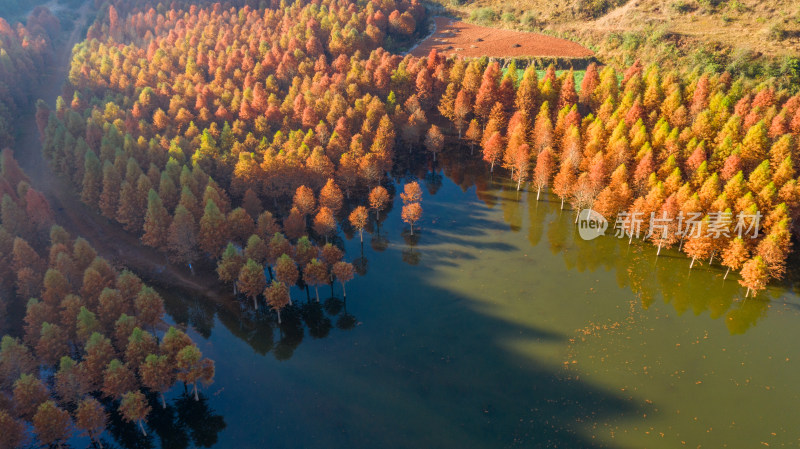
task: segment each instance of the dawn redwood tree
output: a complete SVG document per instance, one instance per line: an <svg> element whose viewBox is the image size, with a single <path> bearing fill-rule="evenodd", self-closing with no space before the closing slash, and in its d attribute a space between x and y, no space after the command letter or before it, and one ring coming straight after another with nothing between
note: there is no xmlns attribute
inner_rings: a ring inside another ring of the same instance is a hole
<svg viewBox="0 0 800 449"><path fill-rule="evenodd" d="M467 122L467 118L472 111L472 106L470 98L467 92L462 89L457 93L453 109L453 115L452 119L459 133L459 139L462 139L462 132Z"/></svg>
<svg viewBox="0 0 800 449"><path fill-rule="evenodd" d="M221 212L213 200L209 200L206 204L204 213L199 224L199 232L197 238L200 248L205 252L216 258L227 241L229 237L227 227L226 217Z"/></svg>
<svg viewBox="0 0 800 449"><path fill-rule="evenodd" d="M38 439L41 443L47 446L53 446L65 442L69 439L71 435L72 421L68 412L58 407L54 401L47 401L38 406L37 410L32 420L34 429Z"/></svg>
<svg viewBox="0 0 800 449"><path fill-rule="evenodd" d="M738 281L740 285L747 288L746 297L752 292L755 297L758 291L765 289L769 278L769 273L767 265L761 256L757 255L744 263L740 272L742 279Z"/></svg>
<svg viewBox="0 0 800 449"><path fill-rule="evenodd" d="M137 423L143 435L147 437L147 433L144 427L144 423L151 410L146 398L141 391L132 391L126 393L121 399L119 407L119 411L122 417L126 422Z"/></svg>
<svg viewBox="0 0 800 449"><path fill-rule="evenodd" d="M307 227L307 216L315 210L316 206L316 202L313 191L308 187L301 185L295 192L293 200L293 206L296 207L299 212L304 219L305 224Z"/></svg>
<svg viewBox="0 0 800 449"><path fill-rule="evenodd" d="M236 282L238 281L238 277L245 260L240 251L231 243L228 244L217 264L216 270L220 280L233 285L234 295L237 291Z"/></svg>
<svg viewBox="0 0 800 449"><path fill-rule="evenodd" d="M110 399L120 399L125 392L132 390L137 387L137 383L135 375L132 371L119 360L115 359L109 363L104 372L103 377L103 381L102 392L104 396Z"/></svg>
<svg viewBox="0 0 800 449"><path fill-rule="evenodd" d="M386 208L390 201L390 197L386 189L382 186L377 186L370 191L369 198L370 208L375 211L377 220L380 221L380 212Z"/></svg>
<svg viewBox="0 0 800 449"><path fill-rule="evenodd" d="M167 356L163 355L158 355L153 353L148 355L140 366L139 373L141 379L142 385L150 390L159 394L162 404L162 408L166 409L166 402L164 394L171 388L175 380L175 368L171 365Z"/></svg>
<svg viewBox="0 0 800 449"><path fill-rule="evenodd" d="M25 432L25 425L21 422L15 419L5 410L0 410L0 428L4 431L0 433L0 448L7 449L13 449L21 446L26 437Z"/></svg>
<svg viewBox="0 0 800 449"><path fill-rule="evenodd" d="M529 173L530 163L530 149L527 144L523 144L515 148L512 158L513 173L512 177L517 181L517 191L519 191L523 182L527 179Z"/></svg>
<svg viewBox="0 0 800 449"><path fill-rule="evenodd" d="M320 303L318 286L327 284L329 279L328 268L323 262L315 258L310 261L303 269L303 278L306 284L314 286L316 295L316 301Z"/></svg>
<svg viewBox="0 0 800 449"><path fill-rule="evenodd" d="M419 202L412 202L414 203L409 203L403 206L401 215L404 222L408 223L410 225L410 229L411 235L414 235L414 224L421 218L422 212L422 208Z"/></svg>
<svg viewBox="0 0 800 449"><path fill-rule="evenodd" d="M75 425L77 429L81 431L81 436L89 437L90 440L101 448L100 437L106 427L108 420L108 415L103 406L95 399L91 397L85 397L79 404L75 412Z"/></svg>
<svg viewBox="0 0 800 449"><path fill-rule="evenodd" d="M736 270L740 270L749 257L749 251L744 241L741 237L737 237L730 241L730 242L722 252L722 264L727 268L723 279L726 279L731 269Z"/></svg>
<svg viewBox="0 0 800 449"><path fill-rule="evenodd" d="M432 125L427 132L424 142L426 149L433 154L433 159L435 163L437 157L437 153L441 151L444 145L444 136L438 126Z"/></svg>
<svg viewBox="0 0 800 449"><path fill-rule="evenodd" d="M490 164L490 171L492 174L495 163L502 158L504 144L503 139L499 132L495 132L487 140L483 150L483 159Z"/></svg>
<svg viewBox="0 0 800 449"><path fill-rule="evenodd" d="M420 202L422 198L422 191L417 181L412 181L404 185L404 191L400 195L403 202L405 204Z"/></svg>
<svg viewBox="0 0 800 449"><path fill-rule="evenodd" d="M134 307L136 314L136 318L139 325L153 329L160 322L165 312L163 300L159 294L151 287L143 285L139 292L134 300Z"/></svg>
<svg viewBox="0 0 800 449"><path fill-rule="evenodd" d="M269 257L269 247L268 243L263 241L258 235L252 235L248 238L244 253L244 259L251 259L260 264L263 264L270 260Z"/></svg>
<svg viewBox="0 0 800 449"><path fill-rule="evenodd" d="M13 402L16 415L25 420L32 420L39 406L49 399L49 394L47 389L43 383L37 378L30 374L23 374L13 383Z"/></svg>
<svg viewBox="0 0 800 449"><path fill-rule="evenodd" d="M277 261L275 265L275 279L280 282L285 284L287 286L295 285L299 279L299 272L296 263L291 257L284 253ZM289 300L289 304L291 304L291 297Z"/></svg>
<svg viewBox="0 0 800 449"><path fill-rule="evenodd" d="M239 290L245 295L253 300L255 310L258 310L257 296L263 292L266 282L263 266L249 258L240 271L238 279Z"/></svg>
<svg viewBox="0 0 800 449"><path fill-rule="evenodd" d="M342 192L336 184L333 178L329 178L328 180L321 190L319 196L319 201L320 209L326 207L335 215L341 210L344 198Z"/></svg>
<svg viewBox="0 0 800 449"><path fill-rule="evenodd" d="M193 393L195 401L199 401L199 397L198 384L210 385L213 381L215 370L214 363L209 359L202 357L202 354L195 345L189 345L182 349L178 354L176 359L178 372L177 379L192 386Z"/></svg>
<svg viewBox="0 0 800 449"><path fill-rule="evenodd" d="M272 309L276 311L278 318L278 324L281 324L281 311L289 304L291 304L291 300L288 287L282 282L274 281L265 289L264 293L267 303Z"/></svg>
<svg viewBox="0 0 800 449"><path fill-rule="evenodd" d="M546 147L537 157L533 175L533 181L537 188L537 202L539 199L541 190L548 185L554 169L555 164L553 157L552 151L550 147Z"/></svg>
<svg viewBox="0 0 800 449"><path fill-rule="evenodd" d="M558 172L553 181L553 191L561 200L561 208L563 211L564 202L571 194L577 179L576 178L575 173L569 163L562 163Z"/></svg>
<svg viewBox="0 0 800 449"><path fill-rule="evenodd" d="M174 217L169 227L167 241L171 258L176 262L181 262L185 263L191 268L196 256L197 241L196 236L196 223L194 217L183 205L177 205Z"/></svg>
<svg viewBox="0 0 800 449"><path fill-rule="evenodd" d="M325 237L325 241L328 242L329 237L336 232L336 221L331 210L328 207L322 206L319 210L313 221L313 230L319 235Z"/></svg>
<svg viewBox="0 0 800 449"><path fill-rule="evenodd" d="M367 225L369 216L368 215L368 210L363 206L358 206L353 210L349 216L350 225L359 232L360 240L363 244L363 230Z"/></svg>
<svg viewBox="0 0 800 449"><path fill-rule="evenodd" d="M353 265L347 262L340 261L333 264L332 268L332 272L336 279L341 283L343 290L343 297L346 298L346 283L352 280L354 276L355 271Z"/></svg>
<svg viewBox="0 0 800 449"><path fill-rule="evenodd" d="M472 155L474 151L474 145L482 140L482 131L479 123L476 119L472 119L470 122L467 130L464 137L469 141L470 145L470 155Z"/></svg>

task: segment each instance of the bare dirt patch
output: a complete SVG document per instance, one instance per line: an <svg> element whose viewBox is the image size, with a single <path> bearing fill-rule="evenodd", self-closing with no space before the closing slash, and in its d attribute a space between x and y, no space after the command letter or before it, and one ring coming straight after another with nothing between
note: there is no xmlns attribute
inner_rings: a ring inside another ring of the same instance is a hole
<svg viewBox="0 0 800 449"><path fill-rule="evenodd" d="M537 33L512 31L480 26L450 19L445 17L435 17L436 31L430 36L419 44L411 53L415 56L426 56L434 47L440 54L468 57L480 57L484 56L504 58L509 57L554 57L577 58L593 56L593 52L579 44L571 41Z"/></svg>

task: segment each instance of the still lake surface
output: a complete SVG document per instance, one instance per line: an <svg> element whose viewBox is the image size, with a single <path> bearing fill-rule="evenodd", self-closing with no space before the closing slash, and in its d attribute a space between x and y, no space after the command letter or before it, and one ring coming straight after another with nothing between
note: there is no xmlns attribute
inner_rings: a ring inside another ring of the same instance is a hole
<svg viewBox="0 0 800 449"><path fill-rule="evenodd" d="M418 448L589 447L635 448L800 446L800 382L800 300L795 292L795 271L790 269L789 280L745 301L734 274L723 281L724 268L706 263L689 271L689 259L673 250L657 255L652 245L606 236L589 242L579 239L572 210L559 211L559 200L545 193L537 203L535 192L518 192L497 173L492 179L481 163L447 167L446 154L439 167L395 176L399 184L417 175L424 189L422 229L412 239L400 218L400 195L379 228L364 234L363 250L357 235L340 232L348 261L359 257L366 274L348 283L346 304L321 287L322 305L306 301L306 293L295 286L291 292L297 308L284 313L285 323L279 328L272 317L165 290L170 320L187 325L204 354L217 362L216 382L203 391L202 407L178 398L183 389L177 386L171 397L190 411L176 414L185 434L176 436L168 425L146 442L134 437L139 446L239 448Z"/></svg>

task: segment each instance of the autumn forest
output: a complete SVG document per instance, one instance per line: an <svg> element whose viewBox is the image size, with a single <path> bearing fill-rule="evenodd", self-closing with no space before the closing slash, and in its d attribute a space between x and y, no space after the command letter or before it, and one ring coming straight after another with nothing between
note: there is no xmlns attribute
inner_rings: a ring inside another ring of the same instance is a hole
<svg viewBox="0 0 800 449"><path fill-rule="evenodd" d="M313 326L338 315L341 330L362 325L345 307L376 302L385 292L361 288L380 258L364 248L367 240L378 253L403 246L403 262L415 267L439 234L462 225L444 218L459 200L436 200L441 168L459 185L452 167L471 167L478 202L490 212L498 200L485 192L497 185L505 205L527 200L532 218L541 209L564 219L558 232L574 233L580 210L590 209L609 222L605 240L619 238L624 251L687 270L690 276L711 276L730 293L725 310L738 301L770 301L774 287L794 282L792 246L800 213L800 184L794 160L800 160L800 91L782 79L704 68L674 69L637 58L622 66L594 57L563 60L444 56L435 49L422 58L410 52L431 33L436 8L419 0L207 1L97 0L65 6L56 1L34 7L20 23L0 19L0 191L0 335L0 447L211 447L217 436L198 437L203 427L226 427L208 406L218 370L230 371L206 335L172 313L179 289L191 286L193 301L213 290L205 301L249 324L266 327L284 339L306 323L315 338L329 334ZM536 448L590 444L541 431ZM456 246L443 266L465 263ZM459 219L481 222L476 208ZM41 93L49 84L59 88L52 99ZM641 281L629 281L632 292L641 295ZM397 290L418 288L408 279ZM553 253L571 251L551 242ZM170 440L180 426L185 436ZM212 395L225 397L224 385ZM652 300L632 302L648 308Z"/></svg>

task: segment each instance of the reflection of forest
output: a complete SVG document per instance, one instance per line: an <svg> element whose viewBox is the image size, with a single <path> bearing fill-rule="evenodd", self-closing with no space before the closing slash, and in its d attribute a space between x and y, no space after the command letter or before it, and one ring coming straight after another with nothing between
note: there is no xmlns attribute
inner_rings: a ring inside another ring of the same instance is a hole
<svg viewBox="0 0 800 449"><path fill-rule="evenodd" d="M688 257L674 250L662 252L661 257L656 257L656 248L647 242L635 241L629 246L627 239L614 238L612 231L605 237L590 241L582 240L573 226L574 212L568 209L560 210L560 201L553 196L543 193L539 201L530 192L517 192L515 183L511 182L501 169L492 176L478 156L466 161L457 152L469 151L455 147L441 156L439 169L465 192L475 185L477 197L489 208L501 208L504 221L512 232L521 232L527 216L527 238L533 247L545 240L553 253L563 255L566 268L580 271L615 270L618 287L631 289L639 298L644 309L660 298L681 314L689 310L697 316L707 311L712 319L724 318L730 333L743 333L766 315L771 300L784 296L786 290L799 291L800 270L790 260L787 280L781 285L774 285L755 298L744 299L744 291L733 274L723 281L724 269L716 262L709 267L708 261L690 271ZM415 173L420 179L433 179L430 167L422 167Z"/></svg>
<svg viewBox="0 0 800 449"><path fill-rule="evenodd" d="M147 397L153 410L148 417L148 436L144 438L135 424L123 421L117 413L110 414L108 430L116 445L102 439L103 448L114 447L143 449L158 447L165 449L183 449L191 447L212 447L218 442L218 433L225 429L226 425L224 418L216 413L210 408L207 398L201 394L199 401L195 401L190 392L185 392L169 404L164 409L158 396L152 394Z"/></svg>
<svg viewBox="0 0 800 449"><path fill-rule="evenodd" d="M302 341L306 333L313 338L326 338L334 328L345 330L351 329L356 324L356 318L347 311L346 300L329 294L330 290L323 288L320 293L322 298L320 303L316 303L313 292L308 296L304 289L302 295L293 291L294 303L282 310L282 323L278 324L272 312L263 308L257 311L245 300L237 300L232 294L222 295L220 301L210 301L180 292L170 291L163 292L166 311L177 323L190 326L205 338L210 337L216 318L236 337L248 343L256 353L263 355L271 352L277 360L288 360Z"/></svg>

